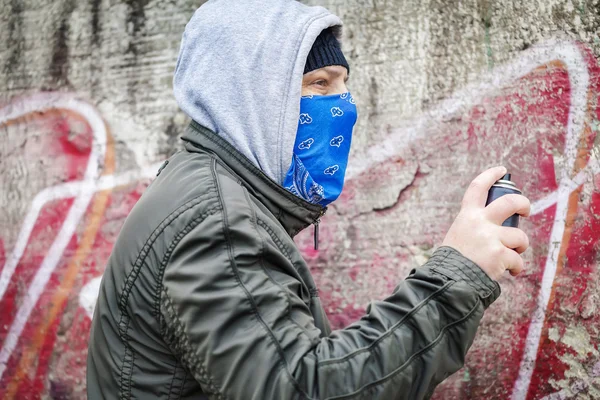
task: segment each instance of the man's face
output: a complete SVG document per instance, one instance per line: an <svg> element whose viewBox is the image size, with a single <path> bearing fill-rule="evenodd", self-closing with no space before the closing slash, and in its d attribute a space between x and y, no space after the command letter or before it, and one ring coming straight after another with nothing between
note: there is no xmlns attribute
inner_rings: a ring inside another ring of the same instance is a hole
<svg viewBox="0 0 600 400"><path fill-rule="evenodd" d="M330 95L348 92L346 85L348 78L348 72L345 67L335 65L321 68L304 74L302 84L302 96L313 95Z"/></svg>

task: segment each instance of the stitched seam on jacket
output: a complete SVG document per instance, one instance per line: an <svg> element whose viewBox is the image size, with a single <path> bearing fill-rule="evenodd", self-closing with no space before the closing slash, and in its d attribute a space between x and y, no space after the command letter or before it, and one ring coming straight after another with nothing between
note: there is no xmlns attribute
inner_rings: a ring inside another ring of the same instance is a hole
<svg viewBox="0 0 600 400"><path fill-rule="evenodd" d="M486 289L490 289L490 286L486 284L483 280L480 275L475 272L470 265L461 260L457 257L455 255L451 255L451 259L462 265L466 271L465 270L465 275L469 276L471 280L475 281L474 277L473 276L477 278L477 280L481 283L481 287ZM455 267L458 268L463 269L457 266ZM476 267L479 268L481 267Z"/></svg>
<svg viewBox="0 0 600 400"><path fill-rule="evenodd" d="M176 400L180 400L182 397L185 386L187 379L188 374L184 367L183 371L184 373L182 381L181 379L181 384L179 390L179 395Z"/></svg>
<svg viewBox="0 0 600 400"><path fill-rule="evenodd" d="M291 300L286 290L273 278L271 274L264 265L265 241L263 236L258 228L259 222L258 218L251 204L247 191L244 187L244 194L246 198L246 201L251 213L252 217L252 225L257 235L260 239L261 246L259 256L259 263L262 269L265 273L271 282L280 289L280 291L284 293L287 304L286 305L286 315L290 320L290 321L296 323L290 318L291 306Z"/></svg>
<svg viewBox="0 0 600 400"><path fill-rule="evenodd" d="M221 394L220 389L215 383L215 379L210 375L203 365L204 361L198 355L197 351L190 343L184 328L183 324L175 311L167 288L163 286L162 291L162 298L169 317L174 327L166 329L168 334L173 336L175 349L180 354L183 362L195 377L199 384L206 383L202 388L204 392L208 386L208 391L222 396L221 398L226 398L224 394Z"/></svg>
<svg viewBox="0 0 600 400"><path fill-rule="evenodd" d="M465 280L467 284L468 284L473 288L478 291L482 291L489 292L489 289L485 286L479 285L479 283L466 271L459 267L455 266L455 270L459 271L460 274L465 277Z"/></svg>
<svg viewBox="0 0 600 400"><path fill-rule="evenodd" d="M284 369L286 374L291 381L295 389L309 400L318 400L312 398L305 393L299 383L294 378L289 369L289 365L285 357L285 354L274 334L262 317L252 295L242 281L238 270L233 251L228 221L227 209L223 200L221 188L219 182L216 178L216 171L212 170L215 175L215 181L220 194L219 199L224 214L223 223L224 234L227 247L230 265L231 265L234 277L239 287L243 290L255 316L266 331L272 342L275 346L280 357L279 356L278 364L280 364L280 368Z"/></svg>
<svg viewBox="0 0 600 400"><path fill-rule="evenodd" d="M305 334L307 338L311 341L313 340L310 335L306 328L301 325L295 320L291 317L291 307L292 301L290 297L289 291L284 288L280 283L275 280L270 272L264 264L264 251L265 245L263 236L257 227L255 227L257 233L261 239L261 247L262 245L261 254L259 260L261 267L265 273L269 278L273 284L277 286L284 295L286 299L287 303L286 312L286 317L289 321L295 325ZM258 220L258 224L265 228L264 223L256 218L253 211L253 214L257 222ZM290 257L286 256L290 262ZM272 235L269 236L272 238Z"/></svg>
<svg viewBox="0 0 600 400"><path fill-rule="evenodd" d="M189 232L195 228L208 217L215 214L220 208L216 206L207 210L203 213L189 222L187 226L183 230L179 232L171 242L164 255L158 270L156 281L156 287L154 295L154 309L153 314L161 327L160 322L161 315L160 310L160 295L162 287L162 281L166 267L175 248L179 243Z"/></svg>
<svg viewBox="0 0 600 400"><path fill-rule="evenodd" d="M487 289L487 294L494 292L497 287L497 282L488 277L490 283L486 283L482 276L487 276L487 274L476 264L467 258L466 261L459 256L465 257L456 250L448 246L444 246L438 250L446 254L444 261L447 257L461 265L452 265L446 266L446 270L451 268L461 270L468 278L467 280L471 287L476 288ZM439 270L437 273L444 274L444 270ZM477 282L478 280L481 284L480 287ZM439 268L439 264L435 266ZM477 281L473 277L477 277Z"/></svg>
<svg viewBox="0 0 600 400"><path fill-rule="evenodd" d="M458 268L452 267L452 270L466 283L474 289L476 290L480 290L481 289L477 284L476 282L472 282L469 278L469 277L465 272Z"/></svg>
<svg viewBox="0 0 600 400"><path fill-rule="evenodd" d="M478 277L481 283L481 285L475 280L465 271L458 266L453 265L449 264L450 265L445 265L442 269L438 264L431 270L446 276L453 280L462 281L466 283L478 293L478 295L486 297L494 290L489 287ZM458 262L461 261L450 257L451 260ZM456 276L449 276L454 275Z"/></svg>
<svg viewBox="0 0 600 400"><path fill-rule="evenodd" d="M171 400L171 396L173 392L173 387L175 379L177 375L177 371L179 366L179 362L176 358L175 363L175 365L172 377L171 382L169 386L168 397L167 395L167 400Z"/></svg>
<svg viewBox="0 0 600 400"><path fill-rule="evenodd" d="M476 285L476 282L470 282L469 277L465 275L465 273L461 270L451 265L447 265L443 268L447 270L453 274L452 279L456 279L459 281L463 281L473 288L477 290L478 290L480 286ZM431 270L433 270L439 273L443 273L443 269L440 268L440 267L436 267Z"/></svg>
<svg viewBox="0 0 600 400"><path fill-rule="evenodd" d="M443 269L440 265L449 258L454 261L458 262L473 273L472 269L461 260L455 257L451 248L443 248L439 250L441 254L435 256L436 259L432 258L433 264L431 268L432 271L444 276L455 281L464 281L480 295L484 295L488 296L493 290L488 287L481 279L481 277L477 276L483 287L478 284L478 282L471 278L464 270L457 266L450 264L445 265ZM481 294L482 289L486 292Z"/></svg>
<svg viewBox="0 0 600 400"><path fill-rule="evenodd" d="M167 251L166 251L158 271L156 284L154 312L159 326L161 336L164 337L165 335L166 324L162 324L162 314L160 310L162 286L162 281L165 269L174 249L185 236L209 216L214 214L218 211L218 207L211 208L199 216L193 219L171 242ZM178 389L179 391L177 398L181 398L183 386L185 380L185 376L181 384L182 379L178 376L177 372L179 364L177 357L176 358L176 364L174 373L170 388L168 397L170 400L175 379L180 382Z"/></svg>
<svg viewBox="0 0 600 400"><path fill-rule="evenodd" d="M414 307L403 317L382 334L372 343L368 346L358 349L343 357L319 361L318 362L318 366L337 364L345 362L359 354L370 351L384 339L390 336L410 318L431 301L438 297L450 288L455 282L450 281L423 300Z"/></svg>
<svg viewBox="0 0 600 400"><path fill-rule="evenodd" d="M468 272L471 272L465 264L460 260L450 255L449 257L448 257L450 261L454 261L456 263L460 263L465 268L461 268L459 265L452 264L446 267L452 267L452 270L459 271L462 276L464 276L467 281L469 281L471 286L478 289L487 288L483 281L478 277L474 277Z"/></svg>
<svg viewBox="0 0 600 400"><path fill-rule="evenodd" d="M120 339L123 344L124 348L123 358L119 370L119 397L127 399L131 398L131 382L133 373L134 361L134 357L133 350L128 340L128 334L130 319L127 309L127 304L131 290L137 278L148 253L156 240L165 229L179 216L196 205L200 203L202 197L207 196L208 192L190 200L179 207L163 220L152 233L138 254L136 260L133 264L133 268L127 276L121 290L121 296L118 303L119 310L121 314L119 320L118 326Z"/></svg>
<svg viewBox="0 0 600 400"><path fill-rule="evenodd" d="M128 300L129 293L137 277L139 270L152 246L156 240L169 225L182 214L197 205L206 197L210 197L209 194L216 193L216 189L208 189L207 191L189 200L179 207L166 217L160 223L151 234L140 251L133 265L132 271L128 274L121 290L121 296L119 300L119 308L125 307Z"/></svg>
<svg viewBox="0 0 600 400"><path fill-rule="evenodd" d="M281 240L275 233L272 228L267 225L267 223L262 220L257 218L257 224L264 228L265 229L276 244L278 248L284 255L292 265L294 265L292 261L291 260L291 255Z"/></svg>
<svg viewBox="0 0 600 400"><path fill-rule="evenodd" d="M126 345L124 350L123 359L121 366L119 369L120 373L119 378L119 399L127 399L131 398L131 383L130 379L132 375L134 358L133 357L133 353L130 346Z"/></svg>
<svg viewBox="0 0 600 400"><path fill-rule="evenodd" d="M447 258L449 254L450 253L446 252L443 258L441 257L436 260L435 268L436 267L440 267L440 266Z"/></svg>
<svg viewBox="0 0 600 400"><path fill-rule="evenodd" d="M474 314L481 302L482 301L477 297L476 303L466 315L460 319L448 325L444 326L437 337L429 344L414 354L403 364L395 370L378 380L365 385L356 391L352 393L345 395L329 397L325 400L333 400L350 399L360 395L363 391L384 383L394 377L405 369L415 360L434 347L441 342L447 331L454 327L459 325L466 321Z"/></svg>
<svg viewBox="0 0 600 400"><path fill-rule="evenodd" d="M265 229L271 238L275 243L277 247L283 254L287 259L293 267L296 272L300 275L302 275L298 269L293 261L290 253L281 239L277 235L274 231L266 222L261 219L257 219L258 225ZM318 297L318 288L310 288L302 282L301 283L309 292L309 297Z"/></svg>

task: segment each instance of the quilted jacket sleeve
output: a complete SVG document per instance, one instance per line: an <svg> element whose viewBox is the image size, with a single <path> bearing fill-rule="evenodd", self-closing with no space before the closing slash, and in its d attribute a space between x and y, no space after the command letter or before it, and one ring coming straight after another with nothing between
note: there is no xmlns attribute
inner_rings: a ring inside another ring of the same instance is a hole
<svg viewBox="0 0 600 400"><path fill-rule="evenodd" d="M277 284L263 260L264 245L254 215L244 211L247 207L241 199L234 212L217 213L190 229L175 248L164 274L161 307L167 341L181 357L184 364L207 393L215 398L264 400L271 399L421 399L430 397L436 385L463 365L465 356L473 340L485 308L499 296L500 288L480 268L450 247L440 247L426 264L414 270L385 300L372 303L360 320L323 338L307 308L293 306L300 303L297 292Z"/></svg>

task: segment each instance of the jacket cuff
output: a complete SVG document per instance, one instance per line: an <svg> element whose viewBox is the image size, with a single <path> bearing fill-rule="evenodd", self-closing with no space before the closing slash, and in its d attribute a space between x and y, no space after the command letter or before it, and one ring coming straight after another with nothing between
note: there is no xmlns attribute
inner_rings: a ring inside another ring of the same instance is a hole
<svg viewBox="0 0 600 400"><path fill-rule="evenodd" d="M449 278L455 281L461 281L466 283L476 291L481 299L485 309L498 298L501 292L500 284L489 277L479 266L464 256L458 251L452 247L444 246L436 250L428 262L432 266L432 270Z"/></svg>

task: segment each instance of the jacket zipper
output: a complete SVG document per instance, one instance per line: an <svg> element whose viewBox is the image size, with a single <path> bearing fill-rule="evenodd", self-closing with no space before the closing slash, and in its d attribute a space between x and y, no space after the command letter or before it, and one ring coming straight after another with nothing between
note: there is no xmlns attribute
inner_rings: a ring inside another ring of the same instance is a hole
<svg viewBox="0 0 600 400"><path fill-rule="evenodd" d="M314 249L318 251L319 243L319 229L320 219L326 212L328 207L324 207L320 212L316 220L313 222L314 226Z"/></svg>

